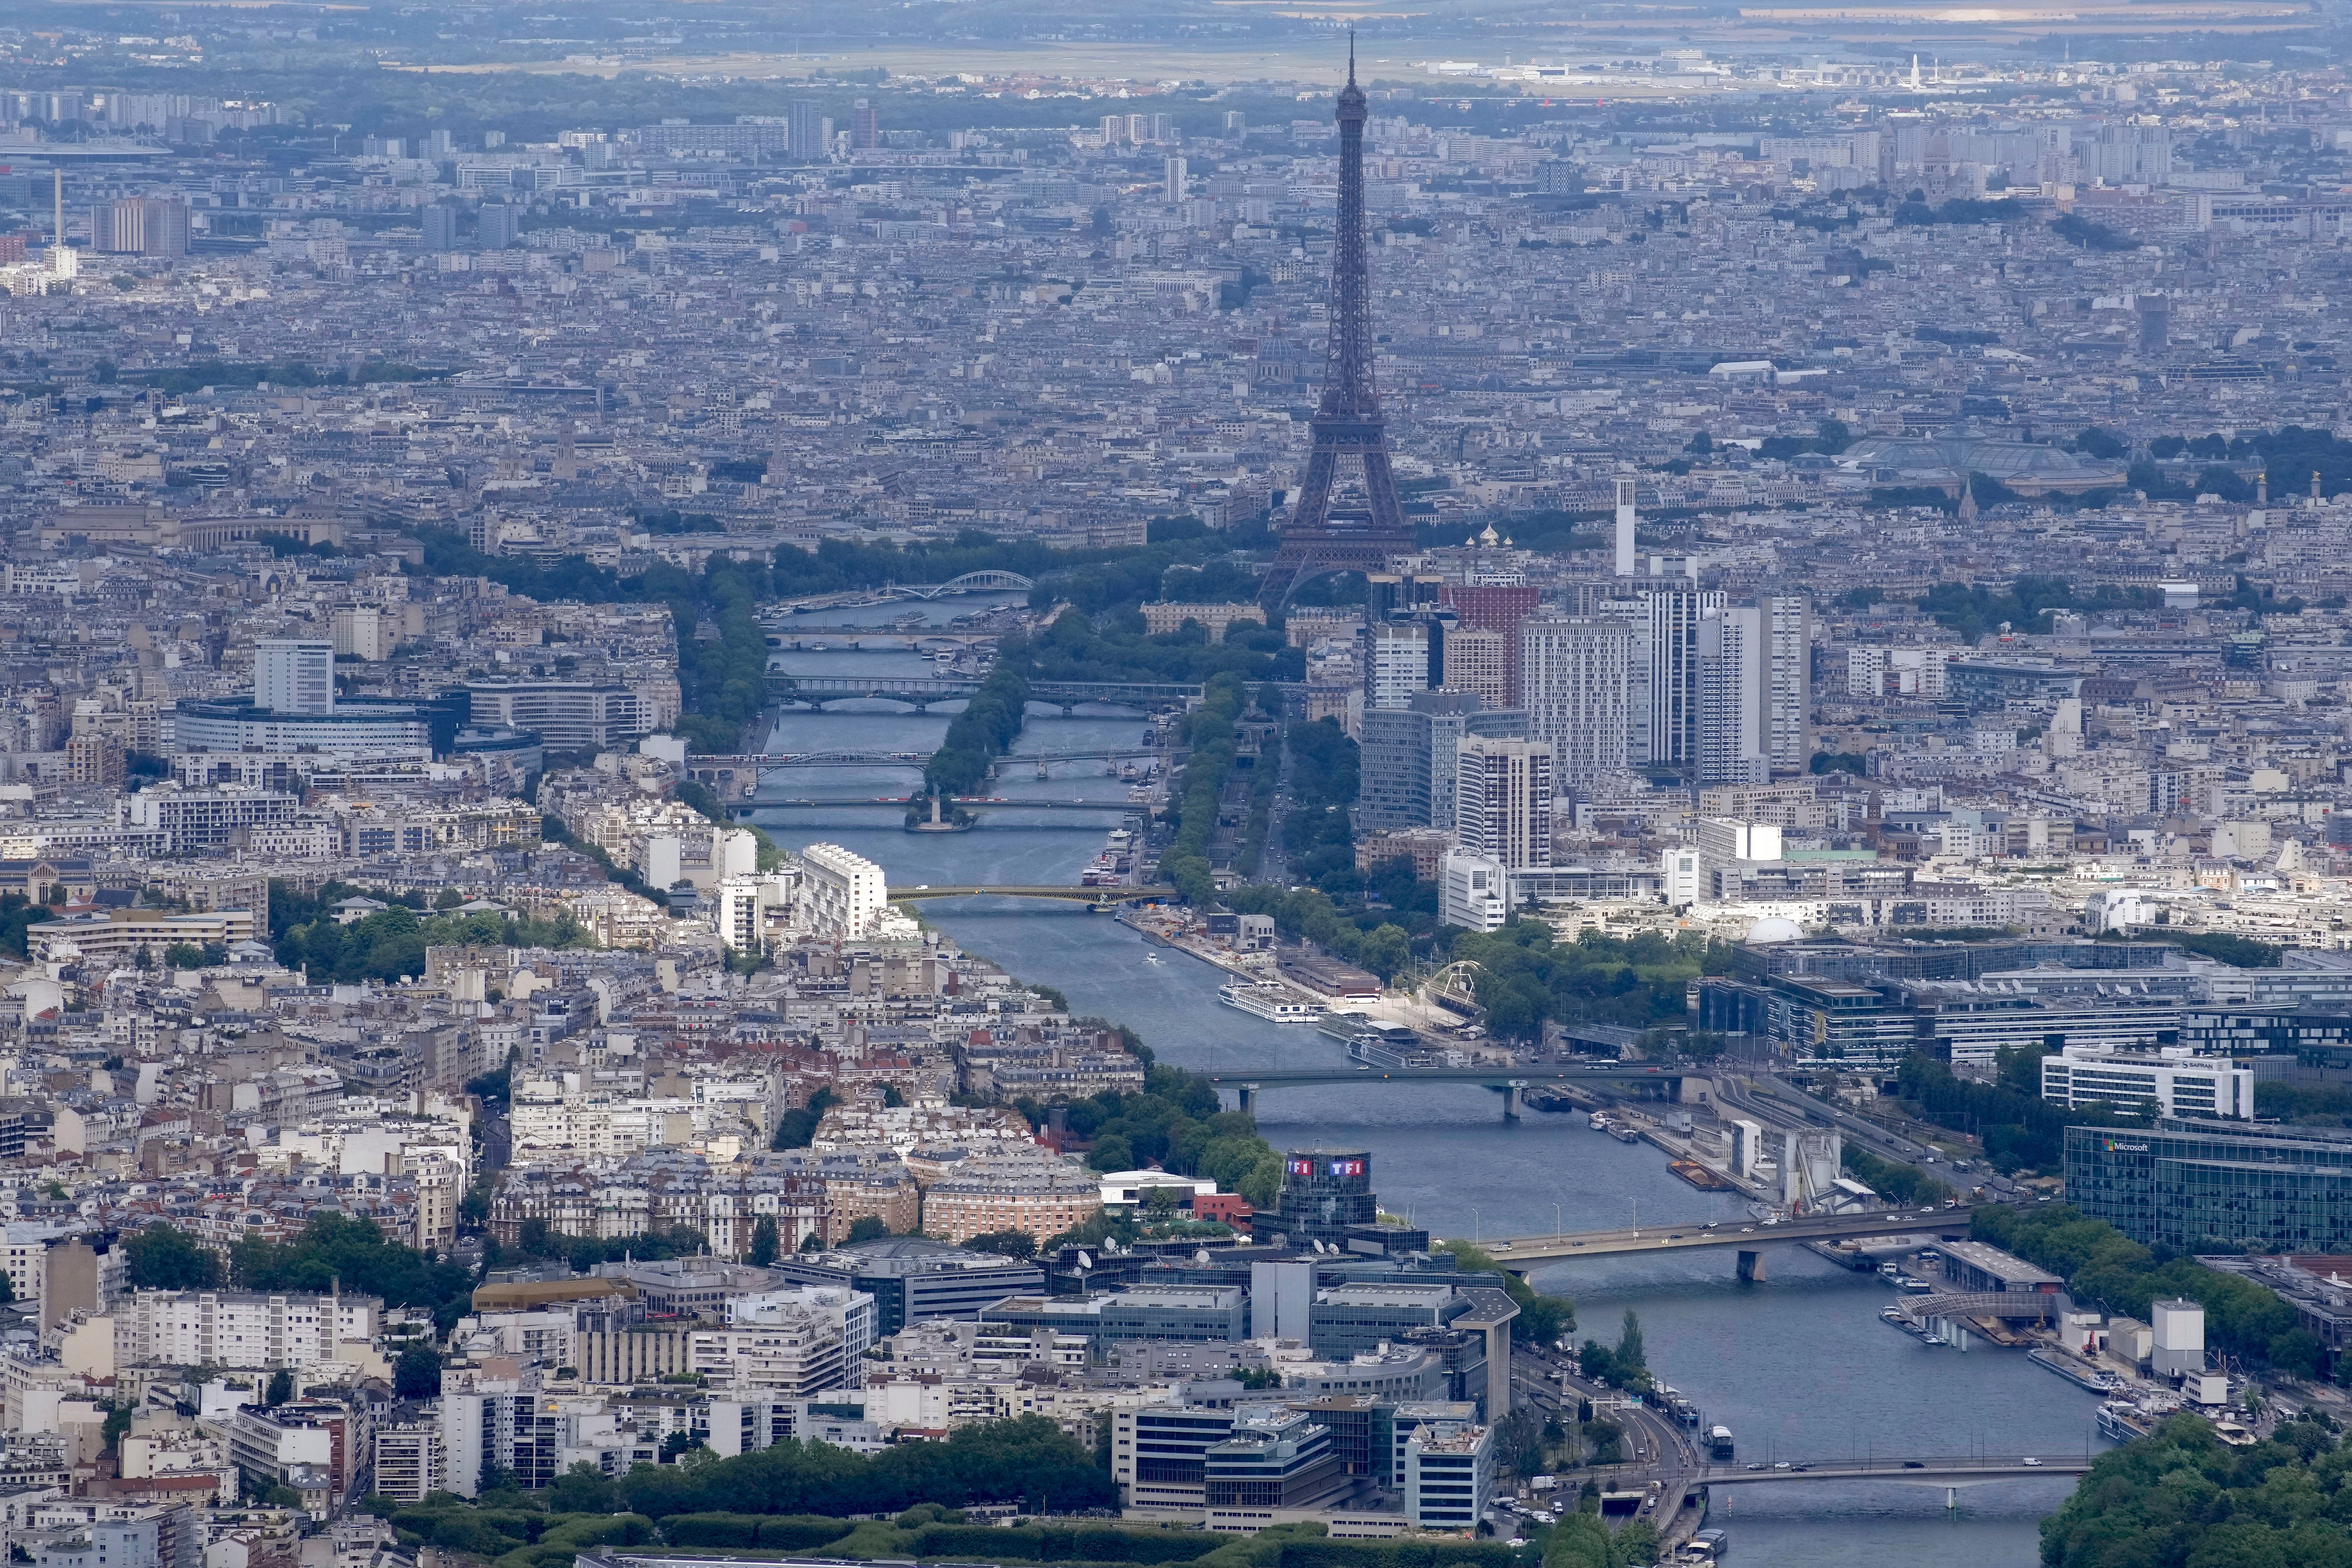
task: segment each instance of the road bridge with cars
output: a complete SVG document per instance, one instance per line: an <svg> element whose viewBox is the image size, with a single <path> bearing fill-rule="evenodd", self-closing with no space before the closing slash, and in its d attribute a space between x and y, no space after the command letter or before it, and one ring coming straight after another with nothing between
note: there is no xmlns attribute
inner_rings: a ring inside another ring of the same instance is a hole
<svg viewBox="0 0 2352 1568"><path fill-rule="evenodd" d="M1130 887L1087 887L1063 885L920 885L887 889L887 901L898 902L966 897L999 897L1076 902L1097 905L1165 901L1177 897L1173 886L1159 885Z"/></svg>
<svg viewBox="0 0 2352 1568"><path fill-rule="evenodd" d="M1144 807L1128 801L1043 800L1003 797L948 796L944 805L970 810L1076 811L1122 816L1144 812ZM898 796L837 795L778 797L737 803L731 809L739 816L772 810L866 806L906 806L932 797Z"/></svg>
<svg viewBox="0 0 2352 1568"><path fill-rule="evenodd" d="M2078 1477L2089 1471L2095 1457L1968 1457L1875 1458L1859 1461L1848 1458L1810 1463L1781 1463L1739 1467L1714 1465L1685 1479L1685 1489L1797 1483L1885 1483L1945 1489L1948 1506L1955 1504L1958 1489L2002 1481L2055 1476Z"/></svg>
<svg viewBox="0 0 2352 1568"><path fill-rule="evenodd" d="M688 757L683 770L687 775L709 785L727 782L747 788L746 782L783 769L822 767L925 768L934 753L930 752L841 749L795 753L695 754ZM992 766L1034 763L1043 777L1051 764L1097 761L1156 760L1160 754L1150 748L1129 747L1089 750L1045 750L1003 754Z"/></svg>
<svg viewBox="0 0 2352 1568"><path fill-rule="evenodd" d="M969 699L979 692L983 683L980 678L926 676L808 677L771 671L766 679L770 701L785 705L802 705L823 711L828 702L856 699L887 700L908 704L922 711L937 702ZM1067 717L1080 705L1093 704L1157 710L1185 708L1201 698L1204 688L1197 683L1030 681L1027 693L1031 703L1059 706Z"/></svg>
<svg viewBox="0 0 2352 1568"><path fill-rule="evenodd" d="M981 645L994 646L1003 634L1000 632L916 626L912 626L801 624L796 622L776 625L765 636L770 649L780 651L834 651L831 647L811 649L804 646L808 638L843 639L848 651L908 651L928 645L954 645L967 649Z"/></svg>
<svg viewBox="0 0 2352 1568"><path fill-rule="evenodd" d="M1733 1249L1738 1253L1738 1275L1745 1281L1763 1279L1763 1248L1813 1240L1910 1236L1958 1238L1967 1236L1971 1215L1966 1209L1921 1211L1889 1210L1767 1221L1684 1222L1577 1233L1513 1237L1476 1242L1507 1271L1524 1276L1534 1268L1577 1258L1707 1249Z"/></svg>
<svg viewBox="0 0 2352 1568"><path fill-rule="evenodd" d="M1235 1091L1240 1110L1255 1111L1257 1097L1270 1089L1345 1083L1351 1084L1475 1083L1504 1094L1505 1118L1517 1120L1524 1113L1524 1095L1530 1089L1595 1084L1658 1086L1670 1099L1685 1069L1654 1065L1606 1064L1549 1068L1496 1067L1382 1068L1368 1065L1341 1063L1324 1067L1213 1071L1202 1074L1220 1088Z"/></svg>

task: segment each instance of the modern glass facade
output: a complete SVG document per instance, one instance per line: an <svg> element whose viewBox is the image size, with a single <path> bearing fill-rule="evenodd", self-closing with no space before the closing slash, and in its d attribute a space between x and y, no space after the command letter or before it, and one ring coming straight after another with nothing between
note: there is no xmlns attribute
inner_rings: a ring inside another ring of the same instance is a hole
<svg viewBox="0 0 2352 1568"><path fill-rule="evenodd" d="M1377 1201L1369 1171L1370 1160L1366 1151L1292 1150L1286 1158L1276 1213L1258 1215L1253 1229L1261 1237L1277 1230L1286 1234L1295 1247L1311 1240L1343 1247L1349 1227L1372 1226L1378 1218Z"/></svg>
<svg viewBox="0 0 2352 1568"><path fill-rule="evenodd" d="M2076 1127L2066 1130L2065 1187L2068 1201L2085 1214L2113 1225L2137 1242L2198 1251L2352 1252L2352 1142L2312 1136L2309 1129L2222 1129L2165 1121L2154 1131Z"/></svg>

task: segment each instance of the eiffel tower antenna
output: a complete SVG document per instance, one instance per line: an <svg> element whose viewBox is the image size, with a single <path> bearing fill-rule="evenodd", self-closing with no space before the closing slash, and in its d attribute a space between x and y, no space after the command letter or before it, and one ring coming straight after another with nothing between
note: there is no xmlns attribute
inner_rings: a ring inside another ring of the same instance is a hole
<svg viewBox="0 0 2352 1568"><path fill-rule="evenodd" d="M1340 132L1340 160L1324 388L1311 424L1313 444L1305 478L1276 558L1261 584L1261 601L1277 608L1310 580L1344 572L1380 570L1392 554L1409 552L1414 542L1396 496L1383 418L1374 381L1369 259L1364 205L1362 137L1368 112L1366 96L1356 82L1354 37L1350 32L1349 81L1339 95L1334 112ZM1343 458L1361 466L1361 501L1335 512L1332 490Z"/></svg>

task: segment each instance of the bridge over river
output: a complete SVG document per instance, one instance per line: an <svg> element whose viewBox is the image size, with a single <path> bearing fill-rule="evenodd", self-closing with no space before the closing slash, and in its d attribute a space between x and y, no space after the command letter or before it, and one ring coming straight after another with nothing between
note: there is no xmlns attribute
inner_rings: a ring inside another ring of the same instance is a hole
<svg viewBox="0 0 2352 1568"><path fill-rule="evenodd" d="M808 677L770 672L766 680L771 702L824 710L828 702L855 699L898 701L926 711L934 703L972 698L983 682L976 678L929 676ZM1028 695L1032 703L1059 705L1069 715L1078 705L1094 704L1143 709L1148 711L1183 708L1201 698L1204 688L1198 683L1031 681Z"/></svg>
<svg viewBox="0 0 2352 1568"><path fill-rule="evenodd" d="M1724 1487L1788 1483L1876 1482L1944 1488L1948 1492L1959 1487L2053 1475L2080 1476L2090 1470L2093 1457L1969 1457L1874 1458L1865 1460L1845 1459L1748 1467L1713 1465L1685 1479L1685 1486Z"/></svg>
<svg viewBox="0 0 2352 1568"><path fill-rule="evenodd" d="M1767 1247L1832 1239L1917 1238L1916 1245L1927 1245L1929 1239L1958 1239L1968 1236L1971 1215L1968 1209L1884 1210L1786 1219L1674 1223L1588 1231L1476 1240L1506 1271L1524 1276L1535 1268L1578 1258L1708 1249L1737 1250L1738 1277L1749 1281L1763 1278L1762 1252Z"/></svg>
<svg viewBox="0 0 2352 1568"><path fill-rule="evenodd" d="M1097 907L1124 903L1165 901L1177 896L1173 886L1087 887L1063 885L920 885L913 887L892 887L886 891L890 902L973 897L1004 897L1086 903Z"/></svg>
<svg viewBox="0 0 2352 1568"><path fill-rule="evenodd" d="M1270 1089L1344 1083L1354 1084L1473 1083L1492 1089L1505 1095L1504 1116L1515 1120L1523 1115L1525 1092L1531 1089L1593 1084L1656 1087L1671 1099L1685 1069L1678 1066L1610 1063L1534 1067L1507 1066L1387 1068L1356 1063L1338 1063L1324 1067L1257 1069L1222 1069L1202 1074L1220 1088L1234 1090L1241 1110L1254 1111L1258 1096Z"/></svg>

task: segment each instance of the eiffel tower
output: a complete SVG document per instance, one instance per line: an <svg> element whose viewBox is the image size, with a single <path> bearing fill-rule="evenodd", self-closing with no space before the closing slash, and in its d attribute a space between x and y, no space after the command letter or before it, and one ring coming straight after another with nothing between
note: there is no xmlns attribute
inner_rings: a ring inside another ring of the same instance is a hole
<svg viewBox="0 0 2352 1568"><path fill-rule="evenodd" d="M1340 163L1325 381L1320 404L1311 421L1313 446L1304 483L1259 596L1270 607L1278 607L1308 581L1347 571L1380 571L1391 554L1411 551L1414 540L1396 496L1383 419L1374 382L1368 247L1365 222L1362 148L1368 100L1355 80L1354 47L1351 37L1348 83L1338 96L1335 117L1340 132Z"/></svg>

